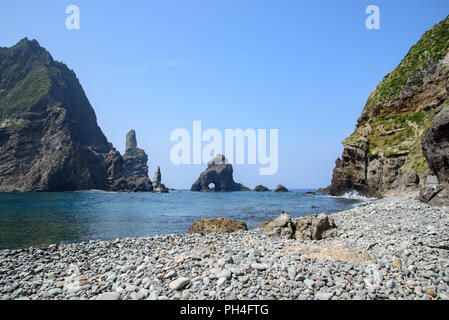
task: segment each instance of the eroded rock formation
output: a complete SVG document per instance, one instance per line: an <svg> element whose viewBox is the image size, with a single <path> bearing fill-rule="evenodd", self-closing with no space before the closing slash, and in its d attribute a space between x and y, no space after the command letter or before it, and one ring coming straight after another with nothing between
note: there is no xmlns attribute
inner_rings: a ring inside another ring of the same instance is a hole
<svg viewBox="0 0 449 320"><path fill-rule="evenodd" d="M233 177L233 170L232 165L226 160L225 156L219 154L208 162L208 166L206 170L201 173L199 178L195 181L191 188L191 191L214 191L218 192L239 191L249 191L249 189L242 184L234 182Z"/></svg>

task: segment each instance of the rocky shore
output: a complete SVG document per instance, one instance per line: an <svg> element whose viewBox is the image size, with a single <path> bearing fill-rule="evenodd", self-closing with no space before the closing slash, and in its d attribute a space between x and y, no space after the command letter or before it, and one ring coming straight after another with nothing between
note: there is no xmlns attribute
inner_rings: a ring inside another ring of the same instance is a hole
<svg viewBox="0 0 449 320"><path fill-rule="evenodd" d="M223 234L181 234L109 241L92 241L80 243L52 245L48 247L0 251L0 299L7 299L260 299L338 300L347 299L449 299L449 208L434 208L415 200L416 194L409 194L375 201L356 208L331 215L337 227L336 236L322 240L295 240L269 236L261 229Z"/></svg>

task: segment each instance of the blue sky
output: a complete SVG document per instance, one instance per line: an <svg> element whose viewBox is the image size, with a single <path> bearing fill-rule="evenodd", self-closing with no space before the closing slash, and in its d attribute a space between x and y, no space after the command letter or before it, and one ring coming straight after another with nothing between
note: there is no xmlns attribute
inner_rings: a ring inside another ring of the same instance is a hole
<svg viewBox="0 0 449 320"><path fill-rule="evenodd" d="M173 143L169 139L172 130L182 127L192 132L192 120L202 120L203 129L216 128L224 132L224 128L279 128L279 170L274 176L259 176L259 165L234 165L234 179L252 188L259 183L273 188L278 182L290 188L311 188L329 185L335 159L342 154L341 141L351 133L369 95L381 79L396 66L425 31L449 15L449 0L407 1L359 1L355 0L339 1L233 1L194 0L184 1L25 1L0 1L0 46L11 46L24 37L35 39L52 54L55 59L64 62L75 71L96 113L100 127L117 149L123 153L126 133L132 128L136 130L139 146L148 152L151 177L157 165L161 166L163 181L168 187L189 188L205 165L172 165L169 156ZM365 8L372 3L380 8L380 30L368 30L365 26ZM65 8L72 3L80 8L80 30L67 30Z"/></svg>

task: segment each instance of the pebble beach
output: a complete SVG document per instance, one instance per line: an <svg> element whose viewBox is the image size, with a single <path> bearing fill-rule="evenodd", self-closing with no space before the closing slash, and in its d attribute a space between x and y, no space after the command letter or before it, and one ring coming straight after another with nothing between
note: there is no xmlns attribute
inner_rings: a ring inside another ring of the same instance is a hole
<svg viewBox="0 0 449 320"><path fill-rule="evenodd" d="M189 299L300 300L422 300L449 300L449 209L432 207L415 200L415 193L381 199L346 211L331 214L338 228L335 237L320 240L295 240L269 236L261 229L222 234L174 234L163 236L55 244L47 247L0 251L0 299L41 300L159 300Z"/></svg>

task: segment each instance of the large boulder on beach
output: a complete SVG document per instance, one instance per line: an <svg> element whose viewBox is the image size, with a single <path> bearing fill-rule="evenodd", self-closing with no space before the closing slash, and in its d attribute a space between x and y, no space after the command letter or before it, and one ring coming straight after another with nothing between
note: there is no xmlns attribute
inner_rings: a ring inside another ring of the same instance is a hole
<svg viewBox="0 0 449 320"><path fill-rule="evenodd" d="M287 188L280 184L278 185L277 185L275 190L273 191L276 192L289 192Z"/></svg>
<svg viewBox="0 0 449 320"><path fill-rule="evenodd" d="M284 212L282 214L274 219L265 221L258 227L262 229L270 236L278 236L289 239L291 238L299 240L319 240L334 236L335 236L337 227L332 217L325 214L316 215L316 214L310 216L293 219L291 217L288 213Z"/></svg>
<svg viewBox="0 0 449 320"><path fill-rule="evenodd" d="M258 227L267 232L269 236L279 236L285 238L293 238L294 234L294 227L292 223L290 213L283 212L282 214L274 219L265 221Z"/></svg>
<svg viewBox="0 0 449 320"><path fill-rule="evenodd" d="M244 184L236 183L233 179L233 169L232 165L227 160L224 155L219 154L208 162L208 166L206 170L201 173L199 178L194 182L191 188L191 191L213 191L217 192L240 191L247 191L251 190L243 185Z"/></svg>
<svg viewBox="0 0 449 320"><path fill-rule="evenodd" d="M270 189L262 185L257 185L254 189L255 192L266 192L271 191Z"/></svg>
<svg viewBox="0 0 449 320"><path fill-rule="evenodd" d="M310 240L319 240L327 238L333 236L336 226L334 222L333 218L325 214L317 215L315 214L307 217L297 218L294 220L295 228L295 239Z"/></svg>
<svg viewBox="0 0 449 320"><path fill-rule="evenodd" d="M238 221L227 218L221 217L219 218L202 218L197 221L189 228L188 233L198 233L203 235L207 233L230 233L241 230L248 230L246 223L242 221Z"/></svg>

